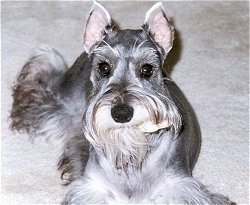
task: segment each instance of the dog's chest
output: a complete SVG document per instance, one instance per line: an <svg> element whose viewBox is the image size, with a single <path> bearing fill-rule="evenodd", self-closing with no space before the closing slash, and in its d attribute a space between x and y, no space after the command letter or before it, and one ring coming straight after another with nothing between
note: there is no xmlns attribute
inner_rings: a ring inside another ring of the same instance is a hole
<svg viewBox="0 0 250 205"><path fill-rule="evenodd" d="M156 161L150 158L148 158L144 164L141 169L136 169L129 167L127 172L120 170L115 170L113 169L105 163L104 169L99 169L99 167L92 167L92 169L87 171L88 179L88 184L87 182L88 189L93 189L87 192L99 193L99 202L103 202L108 204L115 203L164 203L166 194L166 190L169 189L167 181L168 181L168 172L162 166L158 166ZM153 159L158 157L152 156Z"/></svg>
<svg viewBox="0 0 250 205"><path fill-rule="evenodd" d="M84 184L81 184L82 189L78 191L84 190L84 192L93 193L92 196L96 199L90 199L98 203L165 203L166 190L169 190L169 181L171 184L171 179L169 178L170 172L166 169L169 159L168 160L169 153L165 150L171 150L172 146L171 139L165 132L166 136L162 136L161 140L157 141L157 148L152 148L143 162L141 167L136 168L132 165L129 165L125 171L121 169L119 170L115 169L111 162L107 158L102 155L97 156L93 154L91 159L89 161L85 171ZM97 194L99 198L95 198ZM89 197L92 194L88 194Z"/></svg>
<svg viewBox="0 0 250 205"><path fill-rule="evenodd" d="M88 183L88 187L93 189L88 191L95 193L99 191L99 197L102 196L100 200L107 204L116 203L163 203L164 201L163 196L165 196L166 188L165 183L166 179L165 174L158 174L158 176L154 174L150 175L147 175L138 171L134 171L128 176L124 176L127 174L118 174L120 175L113 174L113 176L109 175L109 177L105 174L100 174L99 176L95 174L91 176Z"/></svg>

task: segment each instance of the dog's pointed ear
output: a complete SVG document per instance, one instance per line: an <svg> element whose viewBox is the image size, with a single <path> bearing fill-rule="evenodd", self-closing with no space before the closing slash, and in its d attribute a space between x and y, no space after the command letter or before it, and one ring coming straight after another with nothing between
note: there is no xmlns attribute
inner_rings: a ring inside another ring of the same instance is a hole
<svg viewBox="0 0 250 205"><path fill-rule="evenodd" d="M90 48L97 42L101 40L105 36L107 27L108 28L111 27L112 21L108 11L99 3L95 1L94 0L94 4L88 17L86 23L84 31L83 40L83 44L86 52L88 53Z"/></svg>
<svg viewBox="0 0 250 205"><path fill-rule="evenodd" d="M149 9L146 14L143 27L150 35L164 50L164 56L166 56L171 49L173 45L174 35L174 28L169 22L164 12L163 6L161 2L158 2Z"/></svg>

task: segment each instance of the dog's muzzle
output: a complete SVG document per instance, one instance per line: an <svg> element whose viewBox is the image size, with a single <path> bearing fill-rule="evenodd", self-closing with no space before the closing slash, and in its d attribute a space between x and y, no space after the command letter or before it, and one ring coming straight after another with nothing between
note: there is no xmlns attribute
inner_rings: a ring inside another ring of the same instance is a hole
<svg viewBox="0 0 250 205"><path fill-rule="evenodd" d="M129 122L132 118L134 113L134 109L130 106L127 104L117 104L119 105L115 105L111 110L111 115L114 121L118 123L124 123Z"/></svg>

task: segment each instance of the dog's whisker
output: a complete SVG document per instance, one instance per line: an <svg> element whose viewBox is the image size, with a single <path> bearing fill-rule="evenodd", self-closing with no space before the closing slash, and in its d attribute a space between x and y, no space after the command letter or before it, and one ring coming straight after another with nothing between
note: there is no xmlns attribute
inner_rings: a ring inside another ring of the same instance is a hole
<svg viewBox="0 0 250 205"><path fill-rule="evenodd" d="M111 45L106 42L107 41L102 40L102 43L103 41L114 54L118 59L120 55L119 50L112 48L112 46L109 46Z"/></svg>
<svg viewBox="0 0 250 205"><path fill-rule="evenodd" d="M134 52L136 47L136 45L139 39L139 37L137 37L132 47L132 51Z"/></svg>

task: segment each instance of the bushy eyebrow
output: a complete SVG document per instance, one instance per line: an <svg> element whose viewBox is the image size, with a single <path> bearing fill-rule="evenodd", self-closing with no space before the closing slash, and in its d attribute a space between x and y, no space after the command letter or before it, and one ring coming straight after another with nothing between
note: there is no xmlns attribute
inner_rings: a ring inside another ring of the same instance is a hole
<svg viewBox="0 0 250 205"><path fill-rule="evenodd" d="M104 53L109 53L109 51L113 51L112 52L115 56L115 57L119 58L120 54L119 50L115 48L114 48L109 44L105 41L103 39L102 42L106 45L102 45L97 47L93 50L93 54Z"/></svg>
<svg viewBox="0 0 250 205"><path fill-rule="evenodd" d="M98 46L93 50L92 54L96 57L101 61L111 61L115 62L120 59L125 58L127 58L137 63L138 62L151 64L154 66L160 66L162 61L160 52L158 51L156 47L152 47L149 40L147 39L144 40L140 42L140 38L138 37L130 48L127 48L121 44L117 44L113 46L112 46L107 42L104 40L102 40L102 45Z"/></svg>
<svg viewBox="0 0 250 205"><path fill-rule="evenodd" d="M140 46L139 48L135 49L133 49L132 56L132 58L136 60L137 59L145 63L145 61L150 64L159 64L161 62L160 55L159 51L157 49L150 47L144 47Z"/></svg>

